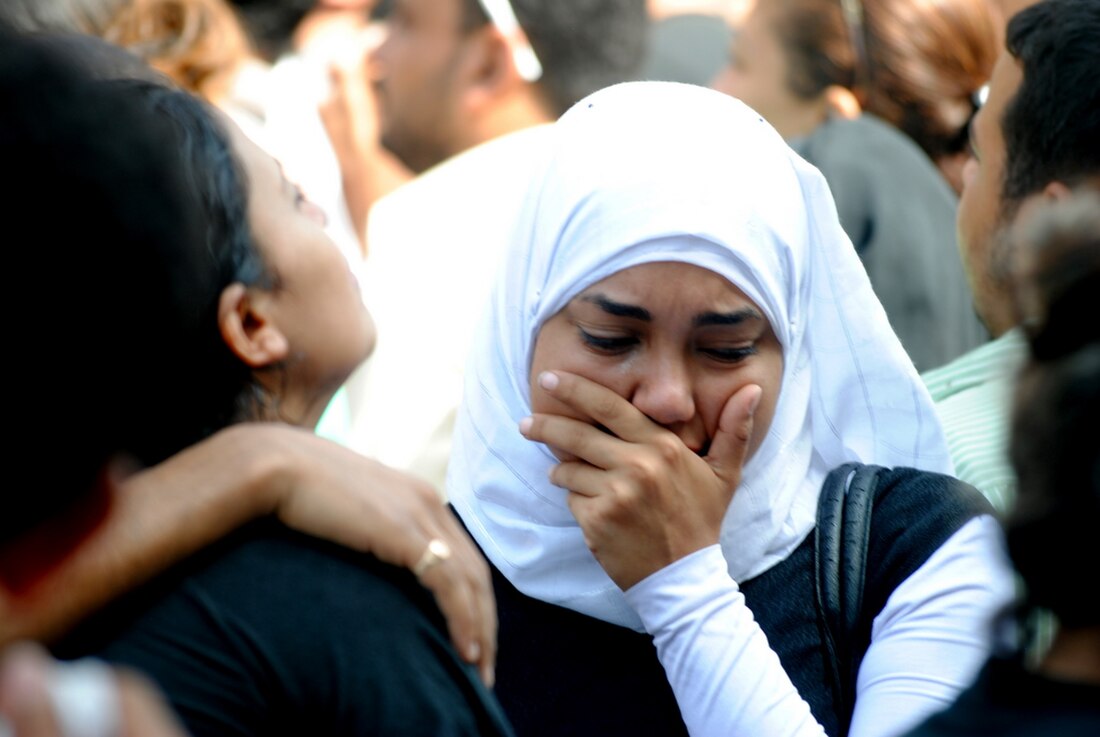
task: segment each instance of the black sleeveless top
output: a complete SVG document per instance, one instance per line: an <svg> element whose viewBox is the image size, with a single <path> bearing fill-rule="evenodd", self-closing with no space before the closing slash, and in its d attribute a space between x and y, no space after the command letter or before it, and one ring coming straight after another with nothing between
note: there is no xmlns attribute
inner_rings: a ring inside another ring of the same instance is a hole
<svg viewBox="0 0 1100 737"><path fill-rule="evenodd" d="M688 735L651 637L522 595L495 568L493 572L499 617L499 641L496 694L519 737ZM993 511L977 490L951 477L905 468L882 471L875 494L863 612L857 630L855 659L860 661L869 644L872 623L895 588L926 561L930 555L971 518ZM837 700L828 677L814 594L814 535L810 535L787 559L754 579L739 584L746 601L801 696L830 736L840 734Z"/></svg>

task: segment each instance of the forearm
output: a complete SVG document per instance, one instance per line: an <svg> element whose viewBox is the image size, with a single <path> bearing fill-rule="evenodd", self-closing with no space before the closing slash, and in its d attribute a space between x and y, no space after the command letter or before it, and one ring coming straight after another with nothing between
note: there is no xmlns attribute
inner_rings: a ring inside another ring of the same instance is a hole
<svg viewBox="0 0 1100 737"><path fill-rule="evenodd" d="M1001 548L1000 529L992 517L979 517L967 523L948 539L921 567L897 587L874 622L872 642L860 666L857 685L857 700L850 733L854 737L885 737L898 734L951 703L961 690L968 686L992 650L992 617L1012 600L1014 593L1013 575Z"/></svg>
<svg viewBox="0 0 1100 737"><path fill-rule="evenodd" d="M49 640L55 638L92 611L244 523L273 509L286 455L278 452L278 428L253 425L227 429L153 468L130 477L112 491L111 508L105 521L81 546L77 554L70 555L25 593L14 596L5 591L0 596L0 645L19 639Z"/></svg>
<svg viewBox="0 0 1100 737"><path fill-rule="evenodd" d="M824 732L793 685L728 573L719 547L715 545L680 560L629 589L625 595L655 639L658 654L692 737L755 735L822 736Z"/></svg>

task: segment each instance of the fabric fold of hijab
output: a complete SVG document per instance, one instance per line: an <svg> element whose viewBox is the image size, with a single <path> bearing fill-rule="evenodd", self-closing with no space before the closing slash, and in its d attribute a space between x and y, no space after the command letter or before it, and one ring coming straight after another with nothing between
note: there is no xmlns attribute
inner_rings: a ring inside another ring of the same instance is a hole
<svg viewBox="0 0 1100 737"><path fill-rule="evenodd" d="M740 582L760 574L788 556L813 528L820 485L830 469L849 460L950 472L950 462L930 397L889 325L855 252L839 224L833 201L822 175L795 154L761 117L737 100L703 88L672 83L643 82L618 85L593 94L573 107L555 126L551 148L533 176L531 190L471 352L448 477L449 497L470 531L494 565L524 594L611 622L641 630L641 623L586 547L582 534L566 503L567 491L551 485L546 474L556 461L546 446L525 440L518 431L519 421L530 414L529 366L540 326L585 288L623 269L649 262L685 262L715 271L740 288L763 310L783 347L784 367L776 414L764 442L748 464L723 522L721 544L732 577Z"/></svg>

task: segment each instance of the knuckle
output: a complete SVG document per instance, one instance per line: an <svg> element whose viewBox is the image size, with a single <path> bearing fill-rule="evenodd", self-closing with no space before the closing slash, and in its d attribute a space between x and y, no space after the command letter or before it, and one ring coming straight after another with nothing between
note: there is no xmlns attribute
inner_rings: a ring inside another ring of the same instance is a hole
<svg viewBox="0 0 1100 737"><path fill-rule="evenodd" d="M640 485L649 485L658 475L663 465L662 459L649 454L638 454L631 458L628 464L624 470L633 482Z"/></svg>
<svg viewBox="0 0 1100 737"><path fill-rule="evenodd" d="M616 477L608 481L607 487L609 501L614 503L608 506L614 507L622 504L633 497L635 485L631 479L627 479Z"/></svg>
<svg viewBox="0 0 1100 737"><path fill-rule="evenodd" d="M671 465L679 460L682 448L682 443L676 436L670 433L660 434L653 442L652 446L659 458L661 462L667 465Z"/></svg>

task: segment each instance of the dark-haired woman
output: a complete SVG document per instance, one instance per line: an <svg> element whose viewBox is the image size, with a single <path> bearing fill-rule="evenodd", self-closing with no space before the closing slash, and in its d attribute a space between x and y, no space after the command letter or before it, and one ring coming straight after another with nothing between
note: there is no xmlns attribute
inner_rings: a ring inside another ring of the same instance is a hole
<svg viewBox="0 0 1100 737"><path fill-rule="evenodd" d="M150 674L193 735L268 733L475 735L511 733L477 672L451 646L443 619L417 577L445 574L449 559L466 552L434 540L412 573L290 530L271 520L260 520L192 556L84 622L57 647L62 654L94 654ZM119 404L130 408L132 425L122 444L141 461L155 463L229 424L258 420L310 428L349 373L370 353L375 334L346 261L322 230L324 217L282 174L278 165L219 114L184 93L142 82L99 83L105 112L121 97L160 128L164 147L203 215L194 240L176 239L157 252L154 276L104 258L102 271L85 275L98 290L123 295L130 280L157 277L167 288L130 307L158 317L163 333L125 341L106 360L142 365L154 343L182 386L164 385L165 401ZM187 538L189 519L181 519L174 536ZM111 249L110 232L102 232L103 249ZM117 331L126 331L125 314L118 314ZM177 361L193 370L181 376Z"/></svg>

